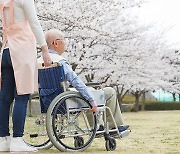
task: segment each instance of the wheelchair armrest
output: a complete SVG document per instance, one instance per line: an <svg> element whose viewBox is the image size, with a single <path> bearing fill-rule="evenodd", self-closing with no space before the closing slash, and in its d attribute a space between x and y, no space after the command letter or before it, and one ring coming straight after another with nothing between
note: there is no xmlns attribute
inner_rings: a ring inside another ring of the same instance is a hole
<svg viewBox="0 0 180 154"><path fill-rule="evenodd" d="M100 86L100 83L93 82L89 82L84 84L87 86L94 87Z"/></svg>
<svg viewBox="0 0 180 154"><path fill-rule="evenodd" d="M86 86L90 88L91 87L95 89L99 89L101 86L101 84L100 83L90 82L89 83L85 83ZM73 88L73 86L71 85L69 85L69 88Z"/></svg>
<svg viewBox="0 0 180 154"><path fill-rule="evenodd" d="M100 86L100 83L90 82L84 84L87 86L93 87ZM71 85L69 85L69 88L73 88L73 86Z"/></svg>

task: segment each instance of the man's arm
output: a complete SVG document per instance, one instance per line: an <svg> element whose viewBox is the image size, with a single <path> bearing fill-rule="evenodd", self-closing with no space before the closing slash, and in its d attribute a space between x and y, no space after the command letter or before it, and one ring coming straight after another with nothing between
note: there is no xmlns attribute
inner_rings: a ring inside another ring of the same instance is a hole
<svg viewBox="0 0 180 154"><path fill-rule="evenodd" d="M76 90L80 92L83 97L89 101L92 106L92 112L97 112L97 105L96 103L93 95L87 87L77 75L72 69L68 63L66 61L62 60L61 62L64 68L65 76L66 80L75 88L76 88Z"/></svg>

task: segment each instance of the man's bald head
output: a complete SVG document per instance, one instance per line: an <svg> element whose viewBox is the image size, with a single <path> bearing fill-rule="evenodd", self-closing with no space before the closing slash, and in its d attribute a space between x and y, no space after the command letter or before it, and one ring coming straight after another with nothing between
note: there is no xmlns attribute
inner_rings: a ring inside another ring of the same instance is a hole
<svg viewBox="0 0 180 154"><path fill-rule="evenodd" d="M52 30L48 30L45 34L45 38L47 43L48 48L51 48L51 44L52 45L54 41L59 39L60 40L64 40L64 35L60 30L56 29L50 29Z"/></svg>

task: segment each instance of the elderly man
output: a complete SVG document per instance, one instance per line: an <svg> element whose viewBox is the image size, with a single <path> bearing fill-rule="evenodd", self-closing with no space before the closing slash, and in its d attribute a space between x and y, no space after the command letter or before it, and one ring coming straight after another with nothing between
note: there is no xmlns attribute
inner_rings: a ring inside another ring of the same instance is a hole
<svg viewBox="0 0 180 154"><path fill-rule="evenodd" d="M51 60L54 62L60 62L63 66L64 68L65 78L70 84L71 85L76 88L76 90L80 92L91 104L93 106L91 110L93 112L97 112L97 107L96 103L92 94L86 86L80 79L72 69L65 59L61 56L62 54L66 49L66 45L63 34L62 32L56 29L53 29L46 32L45 37L48 47ZM107 88L103 88L103 90L105 94L106 104L111 110L114 117L119 130L119 132L121 132L125 130L129 127L128 125L124 126L121 125L123 125L123 121L121 111L118 103L116 99L116 92L113 88L109 87L105 87ZM107 112L107 120L109 123L109 127L110 129L114 128L114 124L111 118L110 113ZM104 128L101 124L99 128L100 131L104 129ZM38 61L40 61L41 57Z"/></svg>

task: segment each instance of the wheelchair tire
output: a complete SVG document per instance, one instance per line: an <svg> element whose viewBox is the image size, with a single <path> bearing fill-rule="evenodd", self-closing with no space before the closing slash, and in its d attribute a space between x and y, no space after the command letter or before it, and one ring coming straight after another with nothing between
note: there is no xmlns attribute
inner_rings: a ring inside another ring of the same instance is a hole
<svg viewBox="0 0 180 154"><path fill-rule="evenodd" d="M116 140L113 138L108 138L110 139L106 140L105 145L107 151L114 151L116 148Z"/></svg>
<svg viewBox="0 0 180 154"><path fill-rule="evenodd" d="M90 103L85 99L77 92L73 91L66 91L55 98L50 105L47 112L46 122L46 126L49 137L49 138L55 147L59 150L65 152L72 152L83 151L89 147L93 140L95 136L97 127L97 122L96 115L94 114L89 110L91 107ZM91 127L87 119L87 115L89 115L89 120L91 117L92 122L92 126ZM81 103L80 108L76 108L77 105L78 107ZM73 105L75 107L70 107Z"/></svg>
<svg viewBox="0 0 180 154"><path fill-rule="evenodd" d="M49 139L48 134L47 136L46 125L46 114L43 114L39 111L35 114L34 115L32 111L31 113L29 108L29 110L30 113L28 117L27 115L26 121L24 137L25 142L29 145L35 147L40 150L43 149L48 149L52 147L53 145ZM31 104L34 100L34 103L36 103L40 106L39 100L39 96L38 93L37 93L30 95L29 103L29 107L31 107L32 104Z"/></svg>

